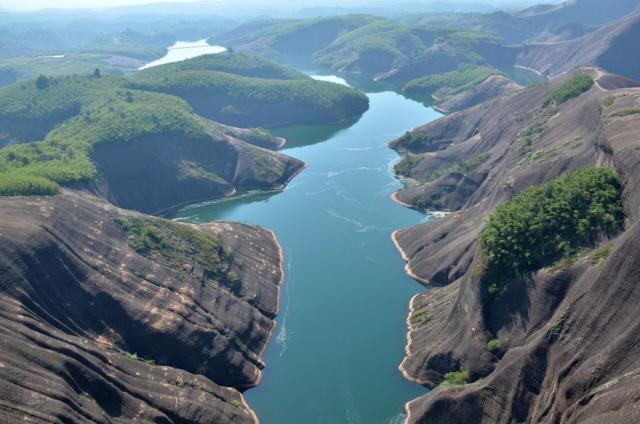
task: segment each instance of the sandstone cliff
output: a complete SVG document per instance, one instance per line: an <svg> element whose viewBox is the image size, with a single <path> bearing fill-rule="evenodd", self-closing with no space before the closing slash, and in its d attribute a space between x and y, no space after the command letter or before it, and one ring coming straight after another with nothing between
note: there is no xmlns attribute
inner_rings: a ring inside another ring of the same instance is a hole
<svg viewBox="0 0 640 424"><path fill-rule="evenodd" d="M413 152L426 151L411 171L412 178L428 181L398 194L398 199L413 206L420 198L454 213L430 223L398 231L393 237L408 263L407 270L415 277L436 287L412 299L407 354L401 368L407 377L434 390L408 404L409 423L601 423L605 422L632 423L640 421L638 410L640 363L637 346L640 329L634 319L640 312L640 294L638 266L638 203L639 166L640 89L627 79L590 69L596 83L589 91L550 110L543 105L549 93L563 83L562 79L547 86L532 88L447 117L414 131ZM530 186L585 166L610 166L622 176L627 220L624 233L603 243L604 251L587 252L573 263L540 270L528 280L512 281L498 301L490 303L482 295L474 268L477 237L493 208ZM469 370L470 383L457 387L439 386L446 372ZM392 144L397 148L406 149L409 136ZM482 154L475 167L461 166ZM486 347L491 340L499 341L494 349Z"/></svg>
<svg viewBox="0 0 640 424"><path fill-rule="evenodd" d="M278 309L278 290L283 277L281 252L272 232L240 224L216 223L200 226L188 226L121 210L94 198L67 191L55 197L0 197L0 304L0 344L0 411L3 422L97 422L248 423L256 421L252 412L244 402L240 391L256 384L260 380L261 357L274 325L273 319ZM122 225L126 219L144 224L142 232ZM198 257L204 246L216 253L203 259Z"/></svg>

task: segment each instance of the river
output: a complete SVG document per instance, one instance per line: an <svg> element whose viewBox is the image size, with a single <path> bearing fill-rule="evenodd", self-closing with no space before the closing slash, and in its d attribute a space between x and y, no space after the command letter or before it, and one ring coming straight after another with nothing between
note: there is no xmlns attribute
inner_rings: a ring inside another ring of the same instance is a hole
<svg viewBox="0 0 640 424"><path fill-rule="evenodd" d="M283 191L273 194L256 194L234 199L192 206L181 210L174 218L193 223L227 220L255 224L273 229L284 249L286 278L281 291L281 307L275 332L265 356L266 367L261 384L245 394L263 424L341 423L399 423L404 420L404 403L424 393L425 389L404 379L397 368L403 358L406 336L406 315L410 298L423 288L403 273L404 263L389 238L393 230L425 221L427 216L392 202L390 195L402 186L390 169L398 154L386 147L389 141L410 129L438 118L439 113L393 92L369 93L370 108L358 121L348 126L290 127L272 131L290 140L284 153L306 161L307 168ZM319 79L345 83L337 77L314 75Z"/></svg>

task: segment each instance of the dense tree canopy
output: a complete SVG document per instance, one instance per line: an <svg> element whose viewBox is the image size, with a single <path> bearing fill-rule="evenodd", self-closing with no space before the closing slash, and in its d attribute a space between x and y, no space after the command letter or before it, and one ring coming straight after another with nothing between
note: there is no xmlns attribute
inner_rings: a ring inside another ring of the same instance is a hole
<svg viewBox="0 0 640 424"><path fill-rule="evenodd" d="M489 219L480 237L481 255L483 262L482 271L488 283L499 285L507 280L533 272L577 253L580 249L592 247L602 237L611 235L621 229L624 217L621 195L621 184L616 174L608 168L586 168L531 188L516 196L512 200L497 207Z"/></svg>
<svg viewBox="0 0 640 424"><path fill-rule="evenodd" d="M35 81L27 81L0 88L0 141L12 143L0 150L0 195L37 194L55 194L59 189L59 185L88 180L97 174L91 155L94 145L107 142L128 142L155 135L170 136L192 140L213 140L203 121L181 97L190 100L200 94L204 94L196 110L212 118L247 115L260 125L281 124L288 116L295 120L340 121L363 111L368 104L366 96L348 87L314 80L296 71L266 60L239 54L223 53L152 68L131 79L102 75L96 70L90 75L53 78L44 76ZM271 138L266 130L254 131L256 138Z"/></svg>
<svg viewBox="0 0 640 424"><path fill-rule="evenodd" d="M490 67L479 66L481 67L470 67L441 74L431 75L416 79L411 81L404 86L403 91L408 95L419 100L429 100L434 93L439 90L446 91L446 95L452 95L474 87L481 83L491 76L501 74L501 72Z"/></svg>
<svg viewBox="0 0 640 424"><path fill-rule="evenodd" d="M57 192L59 184L74 182L89 179L95 176L96 170L90 155L93 146L103 142L127 142L143 136L160 135L178 135L191 139L211 139L201 122L184 102L174 97L154 93L134 92L117 89L100 100L90 104L76 116L69 119L51 131L43 141L10 145L0 150L0 195L27 194L51 194Z"/></svg>
<svg viewBox="0 0 640 424"><path fill-rule="evenodd" d="M594 84L594 80L590 75L582 74L577 74L566 81L547 96L544 106L547 106L553 103L557 104L561 104L590 90Z"/></svg>
<svg viewBox="0 0 640 424"><path fill-rule="evenodd" d="M130 88L167 93L183 98L201 115L217 121L236 126L275 126L289 124L309 124L342 122L361 114L368 106L368 100L365 95L351 88L328 82L318 81L270 61L241 54L226 53L219 55L209 55L178 63L151 68L141 72L131 79Z"/></svg>

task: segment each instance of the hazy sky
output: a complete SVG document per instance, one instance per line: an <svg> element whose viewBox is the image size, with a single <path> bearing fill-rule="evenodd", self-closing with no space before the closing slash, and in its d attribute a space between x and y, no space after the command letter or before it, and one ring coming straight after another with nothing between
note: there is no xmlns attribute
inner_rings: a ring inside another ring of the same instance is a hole
<svg viewBox="0 0 640 424"><path fill-rule="evenodd" d="M189 2L194 0L0 0L0 8L15 10L57 9L58 8L86 8L103 7L124 6L154 3L170 3Z"/></svg>
<svg viewBox="0 0 640 424"><path fill-rule="evenodd" d="M168 3L191 2L196 0L0 0L0 9L21 10L53 9L66 8L81 8L85 9L89 8L102 7L127 6L154 3ZM336 1L326 0L322 1L316 0L291 0L295 6L328 4L337 5L376 3L378 1L374 0L369 2L362 0L356 0ZM496 4L522 3L527 0L444 0L452 2ZM226 3L233 3L233 0L208 0L211 2L222 1ZM540 0L539 3L557 3L557 0L546 1ZM270 0L265 0L260 4L269 5ZM275 3L283 3L276 0ZM535 1L529 0L532 4Z"/></svg>

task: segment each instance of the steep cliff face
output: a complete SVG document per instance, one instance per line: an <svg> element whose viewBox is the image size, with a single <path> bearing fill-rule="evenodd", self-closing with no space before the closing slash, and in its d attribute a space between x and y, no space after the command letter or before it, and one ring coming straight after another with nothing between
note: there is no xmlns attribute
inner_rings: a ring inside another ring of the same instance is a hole
<svg viewBox="0 0 640 424"><path fill-rule="evenodd" d="M415 131L417 137L445 147L423 155L411 172L414 178L436 178L397 196L412 206L422 194L430 202L437 200L453 213L432 223L398 231L393 237L408 263L407 270L414 276L437 287L412 299L407 354L401 369L409 379L436 389L407 405L410 423L503 423L532 422L555 423L638 422L640 359L636 346L640 329L634 319L640 312L638 278L638 203L639 165L640 91L626 79L590 69L596 84L585 93L555 106L545 106L549 95L563 83L562 79L546 87L532 88L450 116ZM530 278L510 282L497 300L489 300L481 291L476 269L477 237L493 208L530 186L585 166L610 166L622 176L627 220L624 232L571 262L540 270ZM456 388L440 384L447 373L469 370L469 382ZM461 166L480 154L486 158L475 167ZM457 164L455 172L441 173L453 164ZM394 143L401 147L407 140Z"/></svg>
<svg viewBox="0 0 640 424"><path fill-rule="evenodd" d="M92 156L97 169L97 178L82 187L108 200L115 205L148 213L156 213L181 205L233 195L238 190L260 189L265 190L277 190L283 188L304 166L303 162L289 156L251 145L228 134L214 133L211 140L195 140L168 136L146 137L131 143L103 143L95 147ZM231 127L226 127L225 131L231 131ZM238 132L243 130L233 129Z"/></svg>
<svg viewBox="0 0 640 424"><path fill-rule="evenodd" d="M261 357L273 327L273 319L278 309L278 292L282 277L280 249L271 232L240 224L218 223L201 226L189 226L131 213L77 193L67 192L54 197L0 197L0 300L1 306L0 393L3 422L126 422L255 423L255 418L238 391L256 384L260 380ZM198 256L205 248L216 254L205 257ZM131 221L143 227L122 224Z"/></svg>

